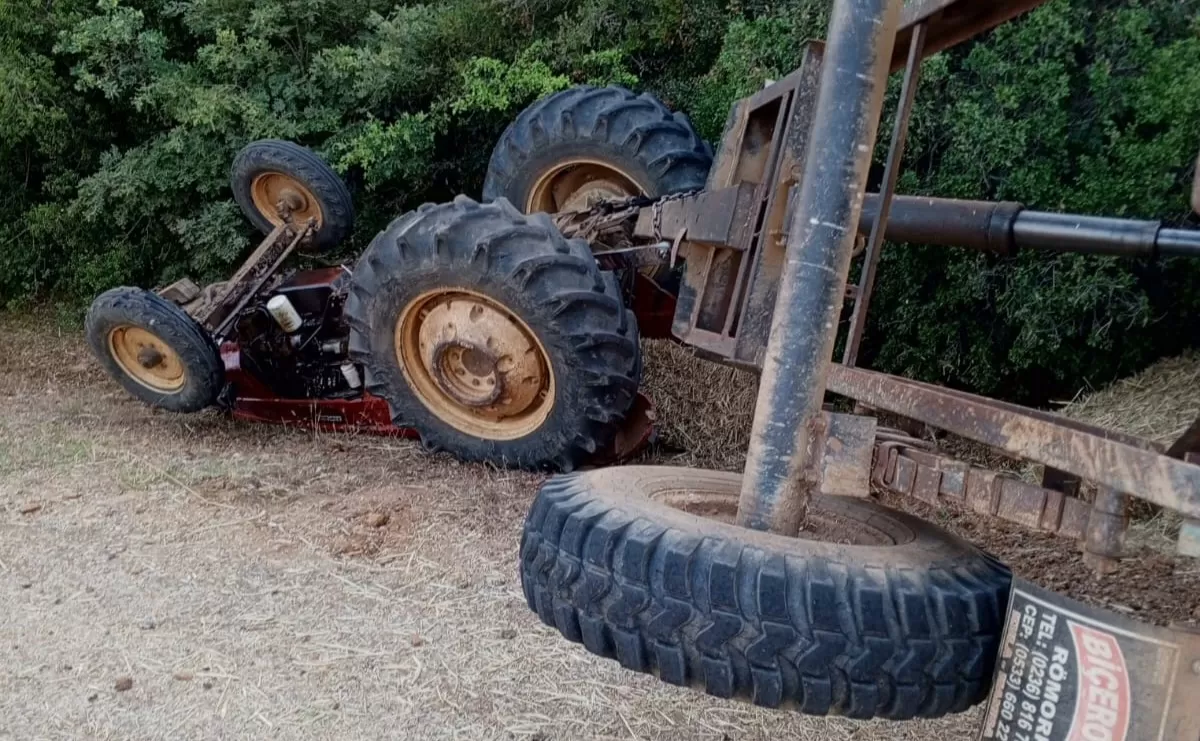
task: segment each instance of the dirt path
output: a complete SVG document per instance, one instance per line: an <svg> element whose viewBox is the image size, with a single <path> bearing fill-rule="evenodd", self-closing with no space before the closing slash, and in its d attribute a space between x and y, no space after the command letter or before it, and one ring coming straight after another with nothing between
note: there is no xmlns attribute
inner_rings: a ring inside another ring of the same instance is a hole
<svg viewBox="0 0 1200 741"><path fill-rule="evenodd" d="M883 739L961 737L973 726L974 715L902 726L809 718L727 702L671 687L593 657L540 624L524 603L515 571L520 524L539 478L429 456L412 443L365 437L323 436L234 423L214 414L180 417L155 413L130 400L96 368L73 333L0 317L0 603L4 604L0 648L0 738L383 738ZM134 682L126 692L115 688L125 676ZM47 368L45 357L68 359Z"/></svg>
<svg viewBox="0 0 1200 741"><path fill-rule="evenodd" d="M979 711L941 721L893 724L805 718L679 690L593 657L540 624L524 604L515 572L520 523L540 478L430 456L411 443L366 437L326 436L234 423L214 413L182 417L153 413L131 400L97 370L74 333L0 317L0 698L0 738L184 738L745 739L959 739L972 737ZM1069 559L1069 549L990 530L982 535L1021 557ZM961 530L979 526L947 517L946 523ZM116 690L122 678L132 679L131 689Z"/></svg>

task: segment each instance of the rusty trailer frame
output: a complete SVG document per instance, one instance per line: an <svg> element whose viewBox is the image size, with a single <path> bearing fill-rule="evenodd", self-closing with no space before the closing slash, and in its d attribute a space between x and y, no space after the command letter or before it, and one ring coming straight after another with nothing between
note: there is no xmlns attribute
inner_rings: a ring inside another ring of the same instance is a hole
<svg viewBox="0 0 1200 741"><path fill-rule="evenodd" d="M842 478L850 468L831 465L826 447L833 424L860 430L822 410L826 392L982 443L1008 455L1046 466L1039 486L939 456L916 443L874 436L873 483L930 502L955 498L977 511L1083 541L1085 557L1097 570L1107 571L1122 552L1128 498L1135 497L1184 514L1179 552L1200 555L1200 420L1171 448L1044 412L856 367L884 240L956 246L1005 254L1030 249L1151 257L1162 255L1200 256L1200 232L1166 228L1159 222L1034 212L1019 204L896 196L895 190L923 59L1043 4L1044 0L981 3L962 0L834 0L828 40L807 45L799 69L734 105L706 190L643 206L637 214L633 236L661 243L686 259L672 333L710 358L762 372L738 518L743 526L794 534L813 491L846 488L823 480L823 471ZM897 69L905 75L879 194L864 193L888 78ZM831 361L839 318L846 300L854 302L842 363ZM861 251L863 260L858 286L846 286L851 257ZM1097 485L1091 503L1079 498L1082 480Z"/></svg>

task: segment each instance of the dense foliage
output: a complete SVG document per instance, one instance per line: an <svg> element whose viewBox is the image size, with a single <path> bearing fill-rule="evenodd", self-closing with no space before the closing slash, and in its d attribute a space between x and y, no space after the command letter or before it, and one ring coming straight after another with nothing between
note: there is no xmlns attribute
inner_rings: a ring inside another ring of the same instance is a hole
<svg viewBox="0 0 1200 741"><path fill-rule="evenodd" d="M284 137L315 147L351 181L360 213L358 235L344 250L353 256L385 222L422 201L478 193L491 144L518 109L545 93L579 82L624 84L651 90L691 115L706 136L717 139L730 103L797 64L801 40L822 35L828 0L455 0L417 5L381 0L0 0L0 307L44 296L77 303L116 283L153 285L187 274L199 279L221 276L254 238L232 202L225 180L235 150L254 138ZM1055 1L977 43L936 56L926 67L902 191L1018 200L1043 209L1187 219L1185 182L1200 136L1200 0ZM876 366L1012 397L1042 398L1123 373L1198 339L1192 320L1200 303L1200 269L1181 263L1028 255L1007 260L929 247L895 246L887 250L866 355Z"/></svg>

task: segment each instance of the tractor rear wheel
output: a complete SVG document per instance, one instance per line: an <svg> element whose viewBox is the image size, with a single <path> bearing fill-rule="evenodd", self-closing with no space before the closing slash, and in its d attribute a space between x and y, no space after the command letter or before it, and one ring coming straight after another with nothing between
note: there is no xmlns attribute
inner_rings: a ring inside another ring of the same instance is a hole
<svg viewBox="0 0 1200 741"><path fill-rule="evenodd" d="M597 88L581 85L549 96L526 108L505 131L493 150L483 191L485 201L503 197L527 213L539 212L552 213L589 208L599 201L642 195L654 198L704 187L712 161L712 152L683 113L673 113L650 93L638 95L620 86Z"/></svg>
<svg viewBox="0 0 1200 741"><path fill-rule="evenodd" d="M417 429L426 445L468 460L481 460L514 467L571 470L611 443L635 398L641 370L636 320L624 306L613 274L600 271L585 242L565 239L545 214L524 216L505 200L483 205L461 196L451 204L425 206L396 220L374 240L354 270L345 310L351 329L350 351L365 366L367 390L387 400L396 424Z"/></svg>
<svg viewBox="0 0 1200 741"><path fill-rule="evenodd" d="M793 538L750 530L734 525L741 481L738 474L663 467L621 467L556 477L543 484L526 520L521 545L520 575L528 604L544 622L593 652L674 684L701 688L713 695L743 699L768 707L791 706L805 713L900 719L931 717L964 710L986 697L999 645L1011 576L1005 567L972 546L927 523L863 499L817 496L810 503L807 529Z"/></svg>
<svg viewBox="0 0 1200 741"><path fill-rule="evenodd" d="M148 405L176 412L195 412L214 404L223 386L223 365L216 347L205 330L180 308L153 292L137 288L122 287L109 290L96 298L89 310L85 321L86 335L91 348L107 372L131 394Z"/></svg>

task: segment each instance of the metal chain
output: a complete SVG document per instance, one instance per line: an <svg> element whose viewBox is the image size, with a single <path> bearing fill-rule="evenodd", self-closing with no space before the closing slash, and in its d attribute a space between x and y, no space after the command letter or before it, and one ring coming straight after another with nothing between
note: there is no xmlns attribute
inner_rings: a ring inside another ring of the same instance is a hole
<svg viewBox="0 0 1200 741"><path fill-rule="evenodd" d="M666 196L654 202L653 207L653 224L654 238L661 241L663 237L661 230L662 214L662 206L672 201L681 200L692 196L703 191L700 189L692 189L694 190L683 191Z"/></svg>

